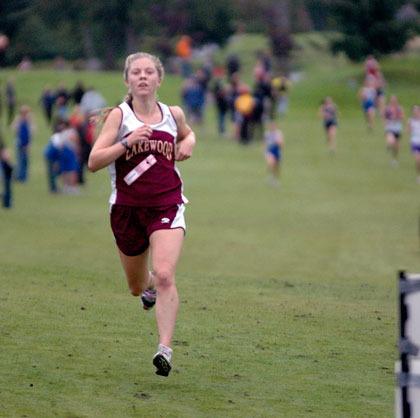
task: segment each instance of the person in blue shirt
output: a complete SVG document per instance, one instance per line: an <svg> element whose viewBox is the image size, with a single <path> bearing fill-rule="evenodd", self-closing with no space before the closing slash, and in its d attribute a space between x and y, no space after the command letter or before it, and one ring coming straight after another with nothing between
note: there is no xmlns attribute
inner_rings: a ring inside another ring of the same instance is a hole
<svg viewBox="0 0 420 418"><path fill-rule="evenodd" d="M182 90L182 99L187 111L187 115L189 119L192 124L201 124L203 120L203 116L205 104L205 90L196 77L191 77L186 79Z"/></svg>
<svg viewBox="0 0 420 418"><path fill-rule="evenodd" d="M16 140L16 157L17 161L16 180L20 182L26 182L28 178L29 164L29 153L33 132L33 126L31 116L30 106L24 105L20 109L19 114L13 124Z"/></svg>

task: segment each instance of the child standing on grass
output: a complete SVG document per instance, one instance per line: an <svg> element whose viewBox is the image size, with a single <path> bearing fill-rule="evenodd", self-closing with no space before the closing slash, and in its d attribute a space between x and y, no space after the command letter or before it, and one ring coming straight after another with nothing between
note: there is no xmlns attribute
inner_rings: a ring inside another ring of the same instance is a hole
<svg viewBox="0 0 420 418"><path fill-rule="evenodd" d="M283 135L281 131L277 126L275 121L270 121L264 134L265 146L266 146L265 153L265 157L269 174L268 180L271 186L279 186L280 166L282 155L282 150L284 146L284 142Z"/></svg>
<svg viewBox="0 0 420 418"><path fill-rule="evenodd" d="M411 118L409 120L408 129L409 127L411 149L415 159L415 165L417 177L417 183L420 184L420 106L418 105L413 106Z"/></svg>

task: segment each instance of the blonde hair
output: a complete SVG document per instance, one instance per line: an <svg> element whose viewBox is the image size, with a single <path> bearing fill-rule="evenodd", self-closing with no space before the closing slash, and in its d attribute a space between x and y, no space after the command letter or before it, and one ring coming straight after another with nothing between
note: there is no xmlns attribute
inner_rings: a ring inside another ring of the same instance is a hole
<svg viewBox="0 0 420 418"><path fill-rule="evenodd" d="M147 58L151 60L154 64L158 74L160 82L164 77L165 73L163 65L161 61L157 56L144 52L138 52L130 55L126 58L124 67L123 76L126 82L128 78L128 73L130 69L132 63L138 59ZM103 124L113 109L113 107L108 107L101 110L94 118L95 122L100 125ZM125 102L128 102L132 100L132 96L130 92L128 92L124 99Z"/></svg>
<svg viewBox="0 0 420 418"><path fill-rule="evenodd" d="M164 77L164 68L162 63L158 57L154 55L144 52L138 52L132 54L128 56L127 57L125 61L124 72L124 80L127 81L128 76L128 72L133 62L139 59L144 58L150 59L154 64L159 76L160 81L162 81Z"/></svg>
<svg viewBox="0 0 420 418"><path fill-rule="evenodd" d="M163 65L159 58L157 56L144 52L138 52L130 55L126 57L123 75L126 82L128 79L128 73L130 69L132 63L137 60L142 58L146 58L150 60L154 63L156 69L159 77L159 80L162 81L165 73ZM126 97L125 96L125 101L129 101L132 100L132 96L129 91Z"/></svg>

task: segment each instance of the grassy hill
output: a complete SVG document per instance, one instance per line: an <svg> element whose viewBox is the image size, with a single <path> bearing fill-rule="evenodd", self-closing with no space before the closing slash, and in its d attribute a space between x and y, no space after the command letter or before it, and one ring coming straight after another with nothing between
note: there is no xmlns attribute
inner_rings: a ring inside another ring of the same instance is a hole
<svg viewBox="0 0 420 418"><path fill-rule="evenodd" d="M171 417L175 418L228 417L392 417L397 333L396 270L419 271L419 246L420 186L415 182L414 163L404 134L399 167L390 167L380 120L372 134L367 131L356 96L363 67L329 57L327 66L320 55L307 55L302 81L292 87L289 114L280 122L286 141L281 187L275 190L267 184L262 144L257 139L246 148L216 134L214 112L210 105L204 126L195 127L199 143L192 159L179 165L190 204L187 210L188 233L177 277L181 306L174 344L174 371L166 381L155 376L151 362L157 339L153 314L140 311L138 301L128 294L108 223L107 202L110 189L106 171L90 174L81 196L48 195L42 150L50 135L37 106L42 86L63 81L71 88L78 79L101 90L111 105L126 95L120 73L55 72L43 70L15 74L19 101L33 106L37 123L28 184L14 184L14 208L0 211L0 317L0 417ZM418 57L390 58L382 62L389 92L397 92L407 112L418 98ZM340 107L337 155L329 156L317 110L322 97L332 95ZM159 95L162 102L179 103L180 79L168 75ZM5 128L7 143L13 144L13 133ZM2 86L11 72L0 72Z"/></svg>

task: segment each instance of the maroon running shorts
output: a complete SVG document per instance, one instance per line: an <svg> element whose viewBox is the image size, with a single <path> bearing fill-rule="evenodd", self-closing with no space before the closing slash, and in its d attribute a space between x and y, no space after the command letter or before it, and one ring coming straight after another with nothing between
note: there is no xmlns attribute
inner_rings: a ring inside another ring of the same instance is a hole
<svg viewBox="0 0 420 418"><path fill-rule="evenodd" d="M186 228L184 214L185 207L183 204L171 206L166 208L149 208L120 205L114 204L111 209L110 219L111 223L111 227L118 247L121 252L128 256L136 256L141 254L148 248L150 235L157 230L182 228L185 232Z"/></svg>

